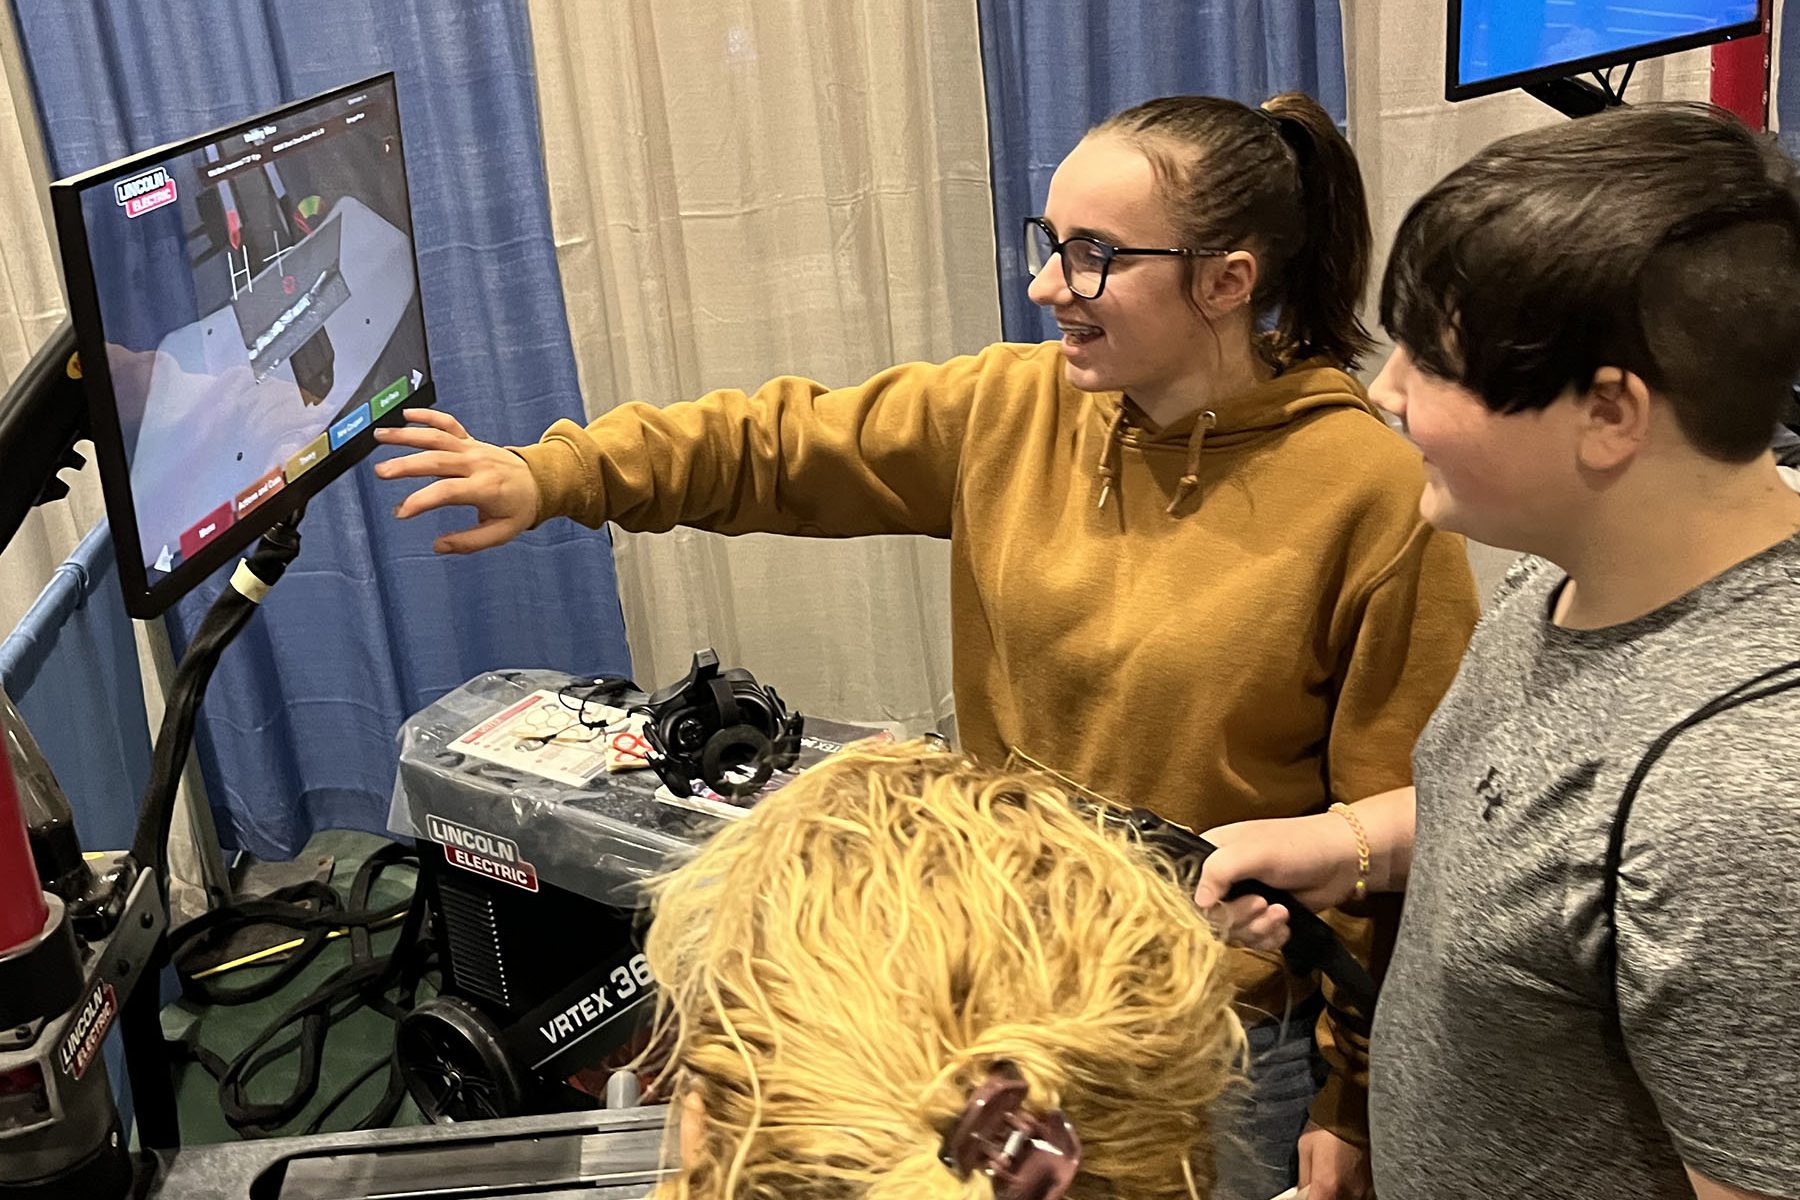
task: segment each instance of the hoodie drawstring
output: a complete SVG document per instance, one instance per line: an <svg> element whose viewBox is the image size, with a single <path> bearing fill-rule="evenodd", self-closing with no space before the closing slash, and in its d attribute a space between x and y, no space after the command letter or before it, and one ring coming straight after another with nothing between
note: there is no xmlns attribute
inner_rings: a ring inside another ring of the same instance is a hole
<svg viewBox="0 0 1800 1200"><path fill-rule="evenodd" d="M1104 509L1116 474L1115 464L1118 453L1118 435L1125 418L1125 409L1122 403L1106 427L1101 454L1097 467L1097 475L1101 482L1101 489L1097 508Z"/></svg>
<svg viewBox="0 0 1800 1200"><path fill-rule="evenodd" d="M1207 434L1217 423L1217 415L1209 409L1200 415L1189 438L1185 468L1185 472L1179 481L1174 495L1166 509L1167 515L1174 516L1181 505L1199 486L1199 475L1200 459Z"/></svg>

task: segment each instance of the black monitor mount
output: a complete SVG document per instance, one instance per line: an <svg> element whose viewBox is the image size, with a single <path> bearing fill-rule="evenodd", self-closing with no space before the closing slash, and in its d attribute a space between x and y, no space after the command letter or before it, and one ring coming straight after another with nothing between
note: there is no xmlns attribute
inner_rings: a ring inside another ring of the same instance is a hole
<svg viewBox="0 0 1800 1200"><path fill-rule="evenodd" d="M72 323L66 322L46 341L0 399L0 478L0 550L10 542L33 507L65 497L70 487L59 475L65 469L79 469L86 462L73 447L88 435L88 406L81 382L81 367Z"/></svg>
<svg viewBox="0 0 1800 1200"><path fill-rule="evenodd" d="M1524 86L1520 89L1571 119L1595 115L1609 108L1626 106L1625 93L1637 64L1626 64L1621 81L1615 86L1608 75L1594 72L1592 80L1573 76L1542 81Z"/></svg>

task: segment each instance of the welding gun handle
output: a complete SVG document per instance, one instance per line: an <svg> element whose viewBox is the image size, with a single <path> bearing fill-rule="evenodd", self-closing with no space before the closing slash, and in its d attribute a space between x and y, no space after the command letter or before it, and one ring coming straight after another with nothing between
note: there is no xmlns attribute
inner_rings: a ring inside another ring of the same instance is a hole
<svg viewBox="0 0 1800 1200"><path fill-rule="evenodd" d="M1323 973L1341 988L1343 1000L1366 1016L1373 1015L1377 988L1367 969L1352 955L1333 929L1320 917L1287 891L1250 878L1231 886L1225 897L1229 900L1251 895L1260 897L1270 904L1284 906L1288 913L1289 939L1281 952L1289 968L1297 974Z"/></svg>
<svg viewBox="0 0 1800 1200"><path fill-rule="evenodd" d="M1377 988L1367 969L1350 952L1331 927L1289 893L1254 879L1237 882L1227 893L1227 900L1254 894L1288 909L1290 938L1283 950L1284 959L1293 973L1303 976L1321 973L1338 985L1335 1000L1341 1007L1355 1008L1365 1019L1373 1016ZM1147 809L1109 810L1145 843L1167 855L1176 865L1177 875L1191 887L1198 878L1204 863L1218 848L1196 832L1168 820Z"/></svg>

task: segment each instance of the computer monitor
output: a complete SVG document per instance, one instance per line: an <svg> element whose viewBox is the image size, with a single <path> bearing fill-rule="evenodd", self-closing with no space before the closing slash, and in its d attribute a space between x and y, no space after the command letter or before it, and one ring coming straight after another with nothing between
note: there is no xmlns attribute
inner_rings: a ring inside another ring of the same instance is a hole
<svg viewBox="0 0 1800 1200"><path fill-rule="evenodd" d="M1758 33L1762 29L1759 0L1449 0L1446 98L1454 101L1505 91Z"/></svg>
<svg viewBox="0 0 1800 1200"><path fill-rule="evenodd" d="M401 407L433 404L396 90L389 73L203 135L127 158L52 184L52 199L96 452L128 611L139 618L155 616L368 453L374 425L400 421Z"/></svg>

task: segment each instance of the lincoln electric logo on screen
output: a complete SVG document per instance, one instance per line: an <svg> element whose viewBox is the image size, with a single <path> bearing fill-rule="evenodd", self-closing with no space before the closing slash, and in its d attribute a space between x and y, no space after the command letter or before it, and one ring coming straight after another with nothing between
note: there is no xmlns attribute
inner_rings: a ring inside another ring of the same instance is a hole
<svg viewBox="0 0 1800 1200"><path fill-rule="evenodd" d="M135 217L174 202L177 198L176 185L163 168L158 167L136 177L115 183L115 194L119 205L125 208L128 217Z"/></svg>

